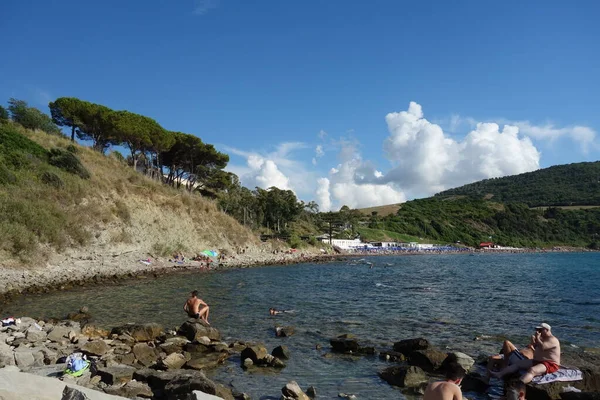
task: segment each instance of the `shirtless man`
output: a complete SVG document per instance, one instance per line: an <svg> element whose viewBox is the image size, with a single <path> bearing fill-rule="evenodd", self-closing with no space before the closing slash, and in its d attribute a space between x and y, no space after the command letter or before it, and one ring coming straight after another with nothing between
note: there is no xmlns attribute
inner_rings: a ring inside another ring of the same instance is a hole
<svg viewBox="0 0 600 400"><path fill-rule="evenodd" d="M458 363L450 363L446 373L446 381L441 381L433 382L428 385L425 391L423 400L462 400L462 393L460 387L460 383L465 375L465 371Z"/></svg>
<svg viewBox="0 0 600 400"><path fill-rule="evenodd" d="M189 317L198 319L199 318L208 324L209 308L208 304L199 298L198 297L198 291L194 289L186 302L183 307Z"/></svg>
<svg viewBox="0 0 600 400"><path fill-rule="evenodd" d="M510 366L498 372L491 372L491 375L500 378L513 373L521 369L528 369L526 373L520 378L523 383L527 384L536 376L552 373L558 370L560 365L560 345L559 341L551 332L551 326L546 323L542 323L541 325L536 327L536 331L532 338L532 342L535 348L534 352L533 359L523 359Z"/></svg>

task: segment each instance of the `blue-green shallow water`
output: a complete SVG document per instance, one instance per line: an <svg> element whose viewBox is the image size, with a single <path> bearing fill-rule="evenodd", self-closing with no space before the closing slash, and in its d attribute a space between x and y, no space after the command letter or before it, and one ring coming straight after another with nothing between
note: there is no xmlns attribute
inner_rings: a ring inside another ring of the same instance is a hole
<svg viewBox="0 0 600 400"><path fill-rule="evenodd" d="M442 255L367 257L375 265L371 270L364 264L352 265L351 260L330 264L309 264L234 270L215 273L194 273L128 282L121 285L83 289L40 296L29 295L3 308L7 315L62 316L87 304L97 323L112 326L128 322L157 322L169 327L179 326L185 318L181 308L190 290L199 289L201 297L211 305L210 322L220 330L228 342L235 340L262 341L269 350L280 344L286 344L293 355L282 372L244 372L239 366L239 359L234 359L214 374L214 379L248 393L255 399L279 396L281 387L290 380L296 380L303 388L314 385L320 398L337 398L338 392L353 393L360 399L395 399L403 397L402 393L381 380L376 373L388 364L375 357L354 358L343 356L323 357L329 350L329 338L344 333L352 333L379 348L390 348L394 341L419 336L427 338L438 347L466 352L475 358L480 354L497 353L504 336L520 344L525 344L535 325L543 321L550 323L564 346L597 347L600 342L600 253L534 253L530 254L468 255ZM288 338L275 338L273 330L274 325L293 325L297 334ZM291 314L268 316L269 307L297 310ZM482 340L473 340L482 335L492 336ZM470 398L486 398L471 393ZM316 350L316 344L322 344L323 350Z"/></svg>

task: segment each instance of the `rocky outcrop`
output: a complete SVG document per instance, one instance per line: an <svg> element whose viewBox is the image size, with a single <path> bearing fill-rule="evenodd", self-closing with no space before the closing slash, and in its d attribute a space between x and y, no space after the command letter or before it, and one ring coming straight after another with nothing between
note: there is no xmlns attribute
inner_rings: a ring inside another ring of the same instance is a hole
<svg viewBox="0 0 600 400"><path fill-rule="evenodd" d="M216 329L212 327L205 322L199 319L190 318L182 324L177 332L178 335L186 337L190 341L198 340L203 337L207 337L211 340L220 340L220 332Z"/></svg>
<svg viewBox="0 0 600 400"><path fill-rule="evenodd" d="M415 388L419 387L428 382L428 377L421 368L414 366L392 366L380 372L379 376L391 385L402 387Z"/></svg>
<svg viewBox="0 0 600 400"><path fill-rule="evenodd" d="M137 342L148 342L152 341L156 339L163 334L163 328L161 325L154 323L147 323L145 324L130 324L118 327L113 328L111 331L111 335L127 335Z"/></svg>
<svg viewBox="0 0 600 400"><path fill-rule="evenodd" d="M430 346L429 342L423 338L414 338L412 339L407 339L399 341L394 343L393 348L394 351L404 354L405 356L409 356L413 352L419 350L427 350Z"/></svg>
<svg viewBox="0 0 600 400"><path fill-rule="evenodd" d="M282 389L282 395L281 400L310 400L309 396L303 392L298 383L294 381L289 381Z"/></svg>

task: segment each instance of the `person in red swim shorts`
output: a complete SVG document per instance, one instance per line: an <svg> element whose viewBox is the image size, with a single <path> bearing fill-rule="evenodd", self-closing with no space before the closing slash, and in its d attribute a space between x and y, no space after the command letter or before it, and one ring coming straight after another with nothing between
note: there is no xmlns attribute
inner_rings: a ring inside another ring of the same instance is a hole
<svg viewBox="0 0 600 400"><path fill-rule="evenodd" d="M542 375L555 372L559 369L560 363L560 345L559 341L551 332L551 326L545 322L535 328L535 333L532 337L532 342L534 346L534 350L533 359L524 359L497 372L491 372L491 375L500 378L518 371L521 369L527 369L527 372L520 378L523 383L527 384L536 376Z"/></svg>

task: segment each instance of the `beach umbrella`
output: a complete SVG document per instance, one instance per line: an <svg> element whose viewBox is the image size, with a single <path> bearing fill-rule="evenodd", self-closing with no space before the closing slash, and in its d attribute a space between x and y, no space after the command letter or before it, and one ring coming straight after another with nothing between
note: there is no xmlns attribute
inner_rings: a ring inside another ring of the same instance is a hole
<svg viewBox="0 0 600 400"><path fill-rule="evenodd" d="M209 257L218 257L218 252L213 250L205 250L201 253Z"/></svg>

